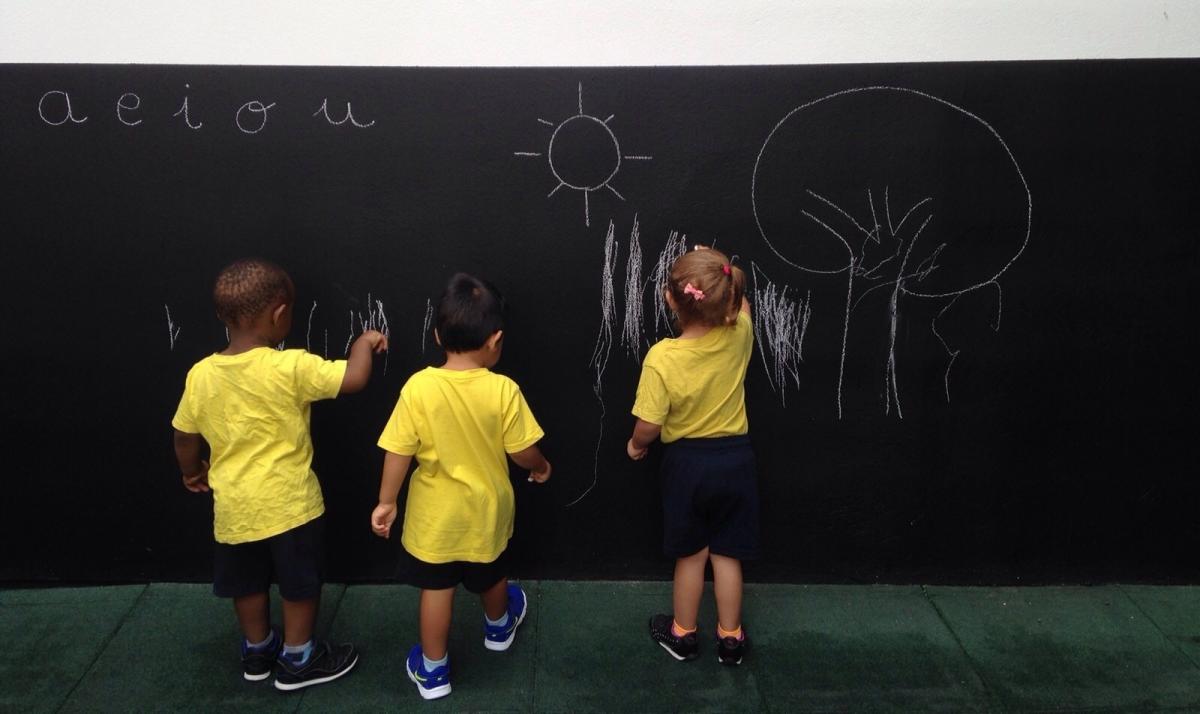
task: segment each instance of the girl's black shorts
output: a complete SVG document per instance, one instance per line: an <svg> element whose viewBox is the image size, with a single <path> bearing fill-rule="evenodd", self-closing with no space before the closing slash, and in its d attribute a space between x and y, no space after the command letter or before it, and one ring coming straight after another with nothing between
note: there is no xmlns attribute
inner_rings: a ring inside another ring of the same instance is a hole
<svg viewBox="0 0 1200 714"><path fill-rule="evenodd" d="M673 559L689 556L708 546L710 553L745 560L759 557L759 505L755 459L748 435L710 438L681 439L667 445L661 467L664 511L664 553Z"/></svg>

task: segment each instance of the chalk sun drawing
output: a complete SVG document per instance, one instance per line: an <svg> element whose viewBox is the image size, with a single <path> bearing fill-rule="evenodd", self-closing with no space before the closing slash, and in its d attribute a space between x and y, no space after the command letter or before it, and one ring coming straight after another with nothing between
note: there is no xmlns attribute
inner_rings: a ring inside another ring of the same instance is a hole
<svg viewBox="0 0 1200 714"><path fill-rule="evenodd" d="M772 252L786 264L809 274L834 276L845 273L846 293L836 394L837 416L843 417L842 393L851 316L870 294L886 289L887 355L883 369L884 411L904 418L897 372L896 335L902 297L947 300L929 326L949 357L943 382L946 396L950 400L949 374L960 349L953 349L938 329L938 322L963 294L994 287L997 292L997 311L1002 297L998 280L1021 255L1029 241L1032 224L1032 196L1023 173L1007 143L991 125L973 113L939 97L902 87L868 86L836 92L794 108L773 127L757 155L751 183L751 202L758 231ZM910 126L936 126L942 128L924 140L900 133ZM928 177L936 175L939 191L931 196Z"/></svg>
<svg viewBox="0 0 1200 714"><path fill-rule="evenodd" d="M624 197L611 183L619 171L623 161L652 161L652 156L637 154L624 154L615 134L609 126L615 115L604 118L584 113L582 84L578 83L577 113L557 122L537 118L538 123L554 128L544 151L515 151L514 156L529 158L545 158L556 184L546 196L551 197L564 187L583 192L585 226L590 227L590 193L605 190L624 202Z"/></svg>

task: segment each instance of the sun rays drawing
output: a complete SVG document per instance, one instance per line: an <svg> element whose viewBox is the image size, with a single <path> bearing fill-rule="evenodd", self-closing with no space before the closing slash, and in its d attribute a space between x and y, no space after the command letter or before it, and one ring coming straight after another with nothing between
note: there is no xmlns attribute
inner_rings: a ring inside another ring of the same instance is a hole
<svg viewBox="0 0 1200 714"><path fill-rule="evenodd" d="M552 197L564 187L583 192L585 226L590 227L590 193L605 190L624 202L624 196L611 184L624 161L649 161L653 156L623 154L617 138L609 125L616 115L610 115L605 118L584 113L581 82L578 91L577 113L556 123L542 118L536 119L539 123L553 128L545 151L515 151L514 156L530 158L545 158L556 184L547 194L547 198Z"/></svg>

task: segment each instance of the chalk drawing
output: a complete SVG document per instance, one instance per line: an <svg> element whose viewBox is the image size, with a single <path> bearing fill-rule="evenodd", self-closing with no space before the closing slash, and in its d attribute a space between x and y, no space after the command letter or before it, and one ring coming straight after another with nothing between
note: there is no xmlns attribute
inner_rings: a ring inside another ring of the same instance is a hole
<svg viewBox="0 0 1200 714"><path fill-rule="evenodd" d="M768 279L765 273L755 263L751 261L753 319L756 339L761 359L771 387L778 395L782 404L786 406L786 393L789 380L797 388L800 383L800 364L803 360L803 343L811 313L811 290L804 297L794 299L788 295L788 286L780 287Z"/></svg>
<svg viewBox="0 0 1200 714"><path fill-rule="evenodd" d="M317 302L314 300L308 317L306 333L306 350L310 352L312 351L311 342L311 333L313 317L317 307Z"/></svg>
<svg viewBox="0 0 1200 714"><path fill-rule="evenodd" d="M203 125L203 123L199 122L192 124L189 113L189 101L187 95L185 94L182 105L179 110L172 115L174 117L182 114L186 126L191 129L196 130L200 129ZM191 88L189 84L185 84L185 89Z"/></svg>
<svg viewBox="0 0 1200 714"><path fill-rule="evenodd" d="M885 86L868 86L839 91L794 108L772 128L758 153L751 183L751 202L758 231L770 250L785 264L810 274L833 276L845 273L846 292L836 396L837 415L841 418L847 339L852 314L868 295L883 288L891 291L887 304L888 353L884 365L884 412L903 418L901 391L897 376L896 331L903 297L950 300L930 325L949 357L943 386L949 401L949 373L959 350L951 348L937 328L937 321L960 296L993 285L999 290L998 280L1021 255L1028 243L1032 224L1032 196L1021 168L1001 135L982 118L948 101L917 90ZM925 155L950 157L926 169L948 174L956 155L972 155L972 164L965 177L977 183L965 188L952 180L944 180L944 195L915 197L898 221L893 220L894 189L902 184L908 197L921 179L919 163ZM858 132L841 163L832 166L825 150L823 166L807 166L805 148L821 135L820 127L850 123L863 124L863 117L888 117L887 122L869 124ZM953 134L955 142L970 142L968 151L945 143L918 145L908 137L888 135L903 124L894 118L907 115L917 122L937 121L966 129ZM985 208L1009 211L1018 230L1006 231L1002 222L993 232L973 225L955 227L949 217L966 213L953 200L981 200L994 202ZM808 230L797 231L785 218L793 211L809 221ZM957 212L941 211L935 223L933 207L939 203L956 206ZM884 154L871 154L863 146L887 146ZM882 211L876 203L882 183ZM886 180L871 181L881 173Z"/></svg>
<svg viewBox="0 0 1200 714"><path fill-rule="evenodd" d="M434 313L431 300L427 298L425 309L421 340L421 349L423 355L426 349L427 339L430 334L433 323Z"/></svg>
<svg viewBox="0 0 1200 714"><path fill-rule="evenodd" d="M326 97L319 108L311 116L323 115L327 122L336 126L342 125L348 122L358 128L368 128L377 123L373 120L364 124L357 121L353 115L350 101L346 103L346 115L340 120L335 120L329 115L328 108L328 100Z"/></svg>
<svg viewBox="0 0 1200 714"><path fill-rule="evenodd" d="M117 99L116 110L117 117L119 121L127 126L136 126L142 123L142 118L135 121L129 121L124 118L122 114L122 110L129 111L136 111L140 106L141 100L137 94L127 92ZM133 104L127 104L125 101L128 96L133 99Z"/></svg>
<svg viewBox="0 0 1200 714"><path fill-rule="evenodd" d="M564 187L583 192L585 225L590 228L590 207L589 194L604 189L623 202L624 197L611 183L617 174L623 160L652 161L652 155L624 155L615 134L608 124L615 116L611 115L604 119L584 113L581 82L577 86L577 113L557 123L538 118L538 123L554 127L545 151L514 151L513 156L529 158L545 157L552 175L557 182L547 195L548 199ZM580 143L585 144L585 155L582 159L576 152Z"/></svg>
<svg viewBox="0 0 1200 714"><path fill-rule="evenodd" d="M44 94L39 101L38 106L38 113L44 123L54 126L58 126L66 123L69 121L73 123L83 123L87 121L89 117L75 118L69 94L61 90L52 90ZM64 102L65 114L63 114L61 119L53 120L47 116L47 100L52 97L61 96Z"/></svg>
<svg viewBox="0 0 1200 714"><path fill-rule="evenodd" d="M361 311L349 310L349 333L343 353L348 356L355 337L369 330L378 331L390 340L390 329L383 302L378 299L373 299L369 292L366 301L367 310L365 314ZM384 352L383 375L387 374L390 345ZM356 329L356 319L358 327Z"/></svg>
<svg viewBox="0 0 1200 714"><path fill-rule="evenodd" d="M610 220L604 243L604 259L601 277L601 321L596 342L589 364L593 371L593 392L599 405L599 429L594 452L593 479L590 485L576 498L567 504L567 507L573 506L585 497L595 486L598 480L599 455L604 433L604 421L606 410L603 394L603 377L611 352L614 340L613 336L616 319L615 292L613 285L613 276L618 246L614 238L615 226Z"/></svg>
<svg viewBox="0 0 1200 714"><path fill-rule="evenodd" d="M275 102L265 105L260 101L256 100L252 100L242 105L235 114L235 123L240 131L247 134L255 134L262 130L266 125L268 117L267 113L269 109L275 106ZM259 115L258 126L254 127L254 120L248 117L243 124L243 112Z"/></svg>
<svg viewBox="0 0 1200 714"><path fill-rule="evenodd" d="M643 293L644 287L642 275L643 254L640 243L638 218L635 214L629 240L625 276L624 313L620 341L627 354L633 358L636 362L640 362L640 353L644 340L643 305Z"/></svg>
<svg viewBox="0 0 1200 714"><path fill-rule="evenodd" d="M672 327L673 318L664 296L664 292L668 286L671 267L678 258L687 252L686 235L672 230L666 243L659 255L649 280L653 287L653 294L655 306L655 339L659 337L665 328L667 334L674 336L674 331Z"/></svg>
<svg viewBox="0 0 1200 714"><path fill-rule="evenodd" d="M166 316L170 350L173 351L181 330L181 328L173 322L168 305L164 305Z"/></svg>

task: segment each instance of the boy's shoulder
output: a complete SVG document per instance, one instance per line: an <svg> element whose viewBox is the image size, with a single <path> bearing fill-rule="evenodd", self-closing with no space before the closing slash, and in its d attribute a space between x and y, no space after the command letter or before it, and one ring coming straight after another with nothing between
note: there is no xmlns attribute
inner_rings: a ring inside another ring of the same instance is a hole
<svg viewBox="0 0 1200 714"><path fill-rule="evenodd" d="M471 384L475 385L484 384L504 391L513 390L519 390L519 386L509 377L484 368L462 371L452 370L431 366L419 371L410 376L401 391L420 390L436 384L452 383Z"/></svg>

